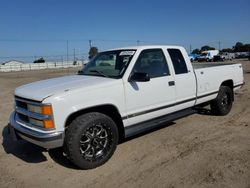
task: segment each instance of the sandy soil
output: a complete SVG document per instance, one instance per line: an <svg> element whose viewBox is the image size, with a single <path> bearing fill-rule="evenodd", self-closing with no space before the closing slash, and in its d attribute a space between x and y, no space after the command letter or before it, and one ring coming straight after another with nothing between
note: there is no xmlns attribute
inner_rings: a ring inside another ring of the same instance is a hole
<svg viewBox="0 0 250 188"><path fill-rule="evenodd" d="M119 145L114 155L105 165L93 170L84 171L78 169L63 157L60 149L47 151L24 141L14 142L8 137L6 126L8 122L8 118L13 108L13 92L16 87L29 82L73 73L77 70L51 70L9 73L0 73L0 130L2 133L0 151L0 187L111 187L204 187L250 187L250 69L250 61L244 60L240 60L244 68L246 85L236 94L236 99L230 114L223 117L217 117L209 115L196 114L176 121L165 126L159 129L126 141Z"/></svg>

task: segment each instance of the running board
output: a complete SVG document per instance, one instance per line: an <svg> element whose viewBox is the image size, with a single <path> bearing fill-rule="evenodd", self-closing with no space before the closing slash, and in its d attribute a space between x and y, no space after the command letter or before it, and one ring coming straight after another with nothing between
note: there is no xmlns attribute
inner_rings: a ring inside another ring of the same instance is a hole
<svg viewBox="0 0 250 188"><path fill-rule="evenodd" d="M161 127L163 124L164 123L171 122L180 118L184 117L197 113L197 110L191 108L187 108L189 109L186 109L176 112L163 116L156 118L140 123L126 127L125 128L125 138L130 137L138 134L152 129L155 128Z"/></svg>

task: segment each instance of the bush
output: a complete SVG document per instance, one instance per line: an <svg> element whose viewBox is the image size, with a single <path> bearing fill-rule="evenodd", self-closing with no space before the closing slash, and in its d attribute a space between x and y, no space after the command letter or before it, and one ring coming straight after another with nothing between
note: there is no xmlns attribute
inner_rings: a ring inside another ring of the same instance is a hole
<svg viewBox="0 0 250 188"><path fill-rule="evenodd" d="M42 57L38 59L33 62L34 63L45 63L45 61Z"/></svg>

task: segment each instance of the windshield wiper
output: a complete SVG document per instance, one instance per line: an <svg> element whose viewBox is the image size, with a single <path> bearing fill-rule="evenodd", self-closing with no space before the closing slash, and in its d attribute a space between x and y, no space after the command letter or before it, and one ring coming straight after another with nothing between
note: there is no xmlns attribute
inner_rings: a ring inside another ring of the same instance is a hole
<svg viewBox="0 0 250 188"><path fill-rule="evenodd" d="M101 71L94 69L95 70L90 70L90 72L94 72L97 73L102 76L105 77L109 78L109 76L105 74Z"/></svg>

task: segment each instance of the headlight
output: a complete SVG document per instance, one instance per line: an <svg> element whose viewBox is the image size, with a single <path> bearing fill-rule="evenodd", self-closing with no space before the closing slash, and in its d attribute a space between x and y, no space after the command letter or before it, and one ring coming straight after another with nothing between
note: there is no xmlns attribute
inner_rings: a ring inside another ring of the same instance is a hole
<svg viewBox="0 0 250 188"><path fill-rule="evenodd" d="M28 104L27 107L28 111L31 112L35 113L42 114L42 110L41 106L34 105Z"/></svg>
<svg viewBox="0 0 250 188"><path fill-rule="evenodd" d="M29 122L33 125L41 127L44 127L43 122L43 121L31 118L29 118Z"/></svg>
<svg viewBox="0 0 250 188"><path fill-rule="evenodd" d="M41 105L27 104L27 110L30 112L39 114L43 115L47 115L45 117L48 115L51 118L49 119L42 119L44 120L37 119L34 117L29 117L29 123L33 125L38 126L43 128L48 129L54 128L54 123L52 119L53 113L52 106L50 105Z"/></svg>
<svg viewBox="0 0 250 188"><path fill-rule="evenodd" d="M33 118L29 118L29 120L30 124L41 127L47 129L49 129L54 128L54 124L53 120L38 120Z"/></svg>
<svg viewBox="0 0 250 188"><path fill-rule="evenodd" d="M46 115L51 115L53 114L52 107L51 105L43 105L41 106L29 104L27 106L28 111L35 113Z"/></svg>

